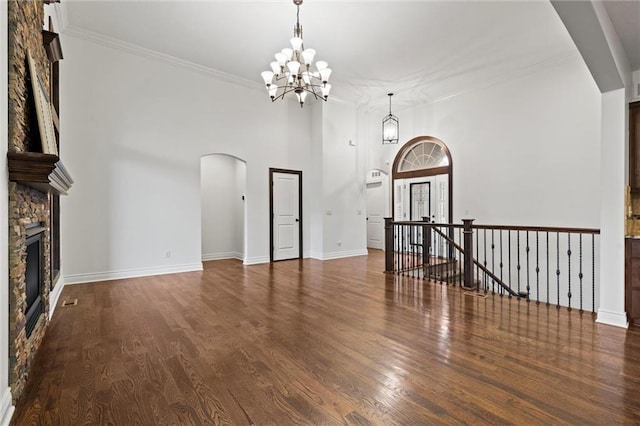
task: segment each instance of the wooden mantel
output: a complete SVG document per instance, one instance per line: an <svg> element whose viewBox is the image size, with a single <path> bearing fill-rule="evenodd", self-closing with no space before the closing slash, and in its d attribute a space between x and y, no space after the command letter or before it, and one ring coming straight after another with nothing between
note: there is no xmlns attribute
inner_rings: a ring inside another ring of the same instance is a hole
<svg viewBox="0 0 640 426"><path fill-rule="evenodd" d="M31 152L10 152L7 154L8 160L9 180L20 183L46 193L51 190L58 194L66 195L73 182L68 172L62 163L56 155Z"/></svg>

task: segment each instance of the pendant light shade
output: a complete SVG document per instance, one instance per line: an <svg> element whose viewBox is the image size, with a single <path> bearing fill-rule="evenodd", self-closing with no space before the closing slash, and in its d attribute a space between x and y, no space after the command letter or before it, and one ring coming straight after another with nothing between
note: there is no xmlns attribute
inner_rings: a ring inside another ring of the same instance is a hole
<svg viewBox="0 0 640 426"><path fill-rule="evenodd" d="M393 93L389 93L389 114L383 119L382 126L382 144L397 144L399 139L399 119L391 113L391 98L393 95Z"/></svg>

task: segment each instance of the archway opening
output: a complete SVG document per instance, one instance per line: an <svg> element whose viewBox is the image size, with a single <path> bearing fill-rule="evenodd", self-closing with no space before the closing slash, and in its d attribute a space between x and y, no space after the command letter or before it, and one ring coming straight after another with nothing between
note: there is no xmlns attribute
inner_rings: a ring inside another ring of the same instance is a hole
<svg viewBox="0 0 640 426"><path fill-rule="evenodd" d="M222 154L212 154L201 157L201 252L203 261L225 259L237 259L242 261L246 260L246 209L245 198L247 187L247 175L246 162L233 156Z"/></svg>

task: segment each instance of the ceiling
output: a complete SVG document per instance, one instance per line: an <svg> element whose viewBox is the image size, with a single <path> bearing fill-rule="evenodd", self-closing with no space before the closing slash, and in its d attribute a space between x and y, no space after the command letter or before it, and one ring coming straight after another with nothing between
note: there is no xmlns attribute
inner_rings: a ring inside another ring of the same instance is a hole
<svg viewBox="0 0 640 426"><path fill-rule="evenodd" d="M387 105L387 92L395 92L394 104L399 107L436 101L525 72L545 63L561 60L578 52L552 5L547 1L342 1L306 0L300 9L300 20L304 33L305 47L317 49L316 59L326 60L332 69L332 96L366 106ZM252 85L261 83L260 72L268 69L273 54L289 44L295 21L296 9L292 1L147 1L90 1L68 0L64 3L70 29L93 32L166 54L229 74Z"/></svg>
<svg viewBox="0 0 640 426"><path fill-rule="evenodd" d="M640 70L640 0L628 0L626 1L604 1L603 4L614 26L629 60L632 70Z"/></svg>

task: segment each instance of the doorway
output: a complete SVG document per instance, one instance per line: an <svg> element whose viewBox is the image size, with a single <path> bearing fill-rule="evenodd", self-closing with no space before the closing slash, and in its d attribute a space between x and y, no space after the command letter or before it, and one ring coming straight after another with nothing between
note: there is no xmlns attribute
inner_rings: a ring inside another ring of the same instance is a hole
<svg viewBox="0 0 640 426"><path fill-rule="evenodd" d="M246 256L245 251L246 207L245 202L247 176L246 163L242 160L226 154L212 154L201 157L201 256L203 261L226 259L236 259L244 261Z"/></svg>
<svg viewBox="0 0 640 426"><path fill-rule="evenodd" d="M302 228L302 172L293 170L269 168L270 201L270 261L276 261L302 258L303 237Z"/></svg>
<svg viewBox="0 0 640 426"><path fill-rule="evenodd" d="M422 216L428 216L431 221L442 223L452 223L453 219L452 198L452 164L451 155L445 144L439 139L428 136L423 136L412 139L401 148L395 158L392 170L393 214L394 220L422 220Z"/></svg>
<svg viewBox="0 0 640 426"><path fill-rule="evenodd" d="M389 184L388 175L380 170L375 169L368 171L366 179L366 198L367 214L366 218L367 226L367 248L384 250L384 217L388 217L389 205Z"/></svg>

